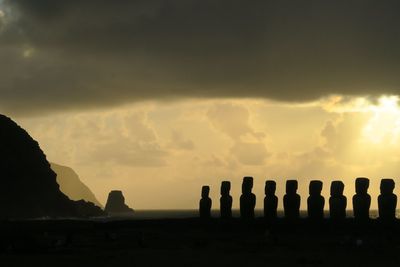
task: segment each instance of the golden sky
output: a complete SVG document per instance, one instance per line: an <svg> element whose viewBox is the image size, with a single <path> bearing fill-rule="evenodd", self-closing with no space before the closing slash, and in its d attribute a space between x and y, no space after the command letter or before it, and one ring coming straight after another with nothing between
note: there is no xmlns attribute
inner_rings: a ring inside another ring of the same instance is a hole
<svg viewBox="0 0 400 267"><path fill-rule="evenodd" d="M201 185L210 185L215 209L218 205L219 187L222 180L232 180L232 195L234 199L234 207L238 207L242 176L252 175L255 179L254 190L257 196L257 207L261 209L265 179L277 180L277 196L283 197L285 180L295 178L299 180L299 192L302 197L302 209L308 194L308 182L313 179L324 180L323 194L328 198L330 181L338 178L346 183L345 193L349 201L354 192L354 178L361 176L369 177L371 181L370 192L373 198L372 208L376 207L376 198L379 191L380 178L397 178L400 160L400 110L397 105L398 97L384 96L374 100L360 97L356 98L333 96L316 101L298 104L251 99L221 99L215 100L193 99L169 102L145 102L110 109L60 113L52 115L21 118L17 120L40 144L50 161L72 167L104 204L109 191L115 189L123 189L128 205L138 209L197 208Z"/></svg>
<svg viewBox="0 0 400 267"><path fill-rule="evenodd" d="M309 179L324 180L324 195L329 191L329 182L334 179L344 180L350 204L355 176L371 177L372 208L375 207L380 178L396 178L400 158L398 137L400 129L398 98L400 94L400 29L399 1L387 0L306 1L158 0L114 1L104 0L0 0L0 112L13 118L38 140L50 161L72 167L104 203L109 190L122 189L129 205L136 209L159 208L197 208L201 185L210 184L215 207L218 203L219 187L222 180L231 180L236 208L242 176L254 175L258 209L261 208L265 179L275 179L278 183L278 196L282 197L285 179L299 179L304 209Z"/></svg>

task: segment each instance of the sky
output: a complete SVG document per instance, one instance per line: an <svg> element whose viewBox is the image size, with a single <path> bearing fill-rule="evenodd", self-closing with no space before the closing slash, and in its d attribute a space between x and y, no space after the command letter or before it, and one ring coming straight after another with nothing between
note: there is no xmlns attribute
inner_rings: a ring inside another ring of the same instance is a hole
<svg viewBox="0 0 400 267"><path fill-rule="evenodd" d="M380 178L397 178L399 159L400 110L398 106L400 77L400 31L399 2L387 0L306 1L180 0L0 0L0 113L11 116L38 141L50 161L72 167L104 204L109 190L122 189L128 204L136 209L161 208L197 208L202 184L210 184L214 207L218 207L219 187L222 180L232 180L233 207L237 207L242 176L252 175L255 179L254 191L257 195L257 207L261 208L265 179L274 179L278 182L277 195L282 197L286 178L299 179L303 209L308 192L308 182L313 179L324 180L323 194L328 197L330 180L339 179L345 181L348 200L354 194L354 177L365 176L371 179L372 206L376 207Z"/></svg>

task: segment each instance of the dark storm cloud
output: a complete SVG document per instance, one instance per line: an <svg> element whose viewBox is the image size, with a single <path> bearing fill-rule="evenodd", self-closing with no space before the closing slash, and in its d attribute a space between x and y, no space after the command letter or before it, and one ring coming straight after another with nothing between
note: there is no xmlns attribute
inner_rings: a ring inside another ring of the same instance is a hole
<svg viewBox="0 0 400 267"><path fill-rule="evenodd" d="M315 99L331 94L362 95L399 94L400 80L400 2L385 0L307 1L183 0L179 1L155 0L7 0L2 4L6 14L0 39L0 109L11 113L73 108L83 108L117 104L148 99L164 99L186 97L262 97L286 101L302 101Z"/></svg>

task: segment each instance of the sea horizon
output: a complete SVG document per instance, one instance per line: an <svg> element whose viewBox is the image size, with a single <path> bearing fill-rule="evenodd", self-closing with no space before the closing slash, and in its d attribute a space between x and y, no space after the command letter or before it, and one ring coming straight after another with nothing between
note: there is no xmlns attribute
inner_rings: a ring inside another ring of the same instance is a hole
<svg viewBox="0 0 400 267"><path fill-rule="evenodd" d="M128 218L131 219L166 219L187 218L191 218L200 216L197 209L136 209L133 215ZM240 217L240 209L232 209L232 215L235 219ZM216 210L211 210L211 216L215 218L220 218L219 209L214 209ZM259 218L263 217L263 209L255 209L255 217ZM378 218L378 210L370 210L370 218L374 219ZM300 210L300 218L307 218L307 210ZM353 217L353 210L346 210L346 217L351 218ZM284 218L284 210L278 210L277 212L279 218ZM324 214L325 218L329 218L329 210L324 210ZM396 212L397 217L400 217L400 210Z"/></svg>

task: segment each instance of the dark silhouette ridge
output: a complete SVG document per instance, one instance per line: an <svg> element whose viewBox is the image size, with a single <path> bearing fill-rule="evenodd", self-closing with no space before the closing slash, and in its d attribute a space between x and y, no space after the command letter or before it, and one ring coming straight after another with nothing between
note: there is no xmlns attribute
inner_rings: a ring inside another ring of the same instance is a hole
<svg viewBox="0 0 400 267"><path fill-rule="evenodd" d="M211 217L211 212L212 202L211 198L209 198L210 187L208 186L203 186L202 189L201 194L201 198L200 202L199 207L200 218L205 219L207 219Z"/></svg>
<svg viewBox="0 0 400 267"><path fill-rule="evenodd" d="M255 194L252 193L253 183L253 177L245 177L243 178L242 187L242 194L240 197L240 215L242 219L254 219L255 216L254 211L255 206L256 202L256 198Z"/></svg>
<svg viewBox="0 0 400 267"><path fill-rule="evenodd" d="M40 148L38 143L24 130L8 117L0 114L0 177L1 181L0 190L0 218L6 219L11 218L18 218L23 219L27 218L50 217L69 217L100 216L105 214L100 208L91 203L83 201L72 201L60 191L59 186L56 181L56 173L51 169L44 153Z"/></svg>
<svg viewBox="0 0 400 267"><path fill-rule="evenodd" d="M329 208L330 214L330 218L334 220L344 220L346 217L346 212L347 200L346 196L343 195L344 187L344 183L341 181L332 181L330 189Z"/></svg>
<svg viewBox="0 0 400 267"><path fill-rule="evenodd" d="M231 183L228 181L223 181L221 184L221 188L220 207L220 214L221 218L225 219L229 219L232 218L232 203L233 201L232 196L230 196Z"/></svg>
<svg viewBox="0 0 400 267"><path fill-rule="evenodd" d="M54 163L50 163L52 169L57 175L56 180L60 187L60 190L65 194L71 199L77 201L83 199L83 200L91 202L100 207L102 206L88 186L83 183L76 172L72 168Z"/></svg>
<svg viewBox="0 0 400 267"><path fill-rule="evenodd" d="M369 185L369 178L360 177L355 180L356 193L353 197L353 210L355 219L360 220L368 220L369 218L369 211L371 202L371 198L369 194L367 193Z"/></svg>
<svg viewBox="0 0 400 267"><path fill-rule="evenodd" d="M310 195L307 200L307 202L308 218L314 220L319 220L323 219L324 215L324 208L325 200L321 193L323 185L322 181L314 180L309 183L309 195Z"/></svg>
<svg viewBox="0 0 400 267"><path fill-rule="evenodd" d="M79 217L86 217L84 218L92 217L105 216L106 214L102 209L94 204L95 203L84 201L86 200L80 199L82 200L75 201L76 209Z"/></svg>
<svg viewBox="0 0 400 267"><path fill-rule="evenodd" d="M109 193L107 201L105 208L105 211L110 215L130 215L134 213L134 210L129 207L129 206L125 204L125 199L121 190L114 190Z"/></svg>
<svg viewBox="0 0 400 267"><path fill-rule="evenodd" d="M394 220L396 217L397 195L393 194L393 191L395 187L395 183L393 179L382 179L380 185L380 189L381 193L378 197L378 201L379 219L382 220L387 221Z"/></svg>
<svg viewBox="0 0 400 267"><path fill-rule="evenodd" d="M278 198L275 194L276 190L276 182L271 180L267 180L265 183L265 188L264 209L264 215L265 219L270 220L274 220L277 218L277 214Z"/></svg>
<svg viewBox="0 0 400 267"><path fill-rule="evenodd" d="M298 219L300 216L299 210L300 208L300 202L301 200L300 195L297 194L298 184L297 180L287 180L286 183L286 193L284 196L283 202L284 206L284 212L285 218L290 219Z"/></svg>

